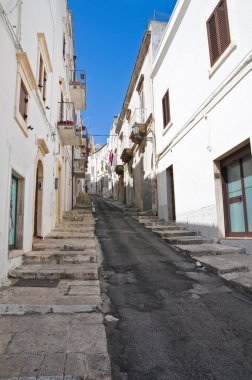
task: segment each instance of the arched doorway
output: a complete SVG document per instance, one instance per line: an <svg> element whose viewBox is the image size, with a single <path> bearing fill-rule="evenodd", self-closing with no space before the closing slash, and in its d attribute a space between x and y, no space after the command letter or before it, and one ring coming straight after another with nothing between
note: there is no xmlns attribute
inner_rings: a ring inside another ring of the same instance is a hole
<svg viewBox="0 0 252 380"><path fill-rule="evenodd" d="M34 237L42 237L42 216L43 196L43 165L41 160L39 160L37 165L36 178L35 200L34 219Z"/></svg>

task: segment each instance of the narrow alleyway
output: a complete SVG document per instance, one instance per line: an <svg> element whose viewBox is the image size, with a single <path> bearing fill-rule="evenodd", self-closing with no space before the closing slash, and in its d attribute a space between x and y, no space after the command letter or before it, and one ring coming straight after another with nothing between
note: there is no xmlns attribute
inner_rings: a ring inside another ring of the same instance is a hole
<svg viewBox="0 0 252 380"><path fill-rule="evenodd" d="M175 251L159 237L109 203L98 197L94 197L97 215L96 233L100 242L104 258L102 274L103 278L103 286L110 301L110 312L116 319L106 325L108 342L114 380L171 380L175 379L214 380L248 380L252 378L252 303L251 298L238 293L227 286L225 282L214 274L205 269L197 268L192 260Z"/></svg>

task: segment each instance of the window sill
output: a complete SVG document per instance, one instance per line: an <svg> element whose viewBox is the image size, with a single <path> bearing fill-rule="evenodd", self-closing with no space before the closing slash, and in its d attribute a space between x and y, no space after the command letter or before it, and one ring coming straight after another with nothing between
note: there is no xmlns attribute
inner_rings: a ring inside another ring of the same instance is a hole
<svg viewBox="0 0 252 380"><path fill-rule="evenodd" d="M211 78L218 69L226 60L230 55L236 48L237 45L235 43L231 43L229 46L215 63L208 71L208 75L210 80Z"/></svg>
<svg viewBox="0 0 252 380"><path fill-rule="evenodd" d="M172 126L174 124L171 122L170 121L163 131L162 133L163 137Z"/></svg>

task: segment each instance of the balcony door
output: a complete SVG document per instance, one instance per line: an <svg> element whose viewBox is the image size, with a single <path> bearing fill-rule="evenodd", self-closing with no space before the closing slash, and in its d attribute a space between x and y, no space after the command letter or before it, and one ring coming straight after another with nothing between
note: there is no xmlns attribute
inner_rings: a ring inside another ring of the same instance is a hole
<svg viewBox="0 0 252 380"><path fill-rule="evenodd" d="M222 172L223 184L225 217L226 231L226 235L230 237L252 237L252 157L250 151L250 147L249 147L239 151L235 154L222 162Z"/></svg>

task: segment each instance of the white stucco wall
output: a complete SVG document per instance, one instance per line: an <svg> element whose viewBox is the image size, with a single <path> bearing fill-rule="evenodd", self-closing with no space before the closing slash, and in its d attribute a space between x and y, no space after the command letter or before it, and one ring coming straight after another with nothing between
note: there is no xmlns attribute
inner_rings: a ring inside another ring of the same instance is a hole
<svg viewBox="0 0 252 380"><path fill-rule="evenodd" d="M42 235L44 236L53 228L55 221L55 200L54 177L55 159L62 164L61 177L62 198L61 209L71 209L71 187L68 183L71 179L71 148L62 146L57 131L58 103L60 99L61 88L59 84L59 77L65 78L66 86L66 97L70 98L65 66L62 55L63 33L65 26L64 20L67 16L66 4L65 0L55 1L36 0L36 6L33 0L22 1L21 26L21 38L20 42L23 50L27 55L34 76L37 81L38 61L38 44L37 33L44 33L53 70L48 74L46 104L49 110L43 108L35 91L31 92L29 99L27 125L31 125L34 130L28 130L28 136L25 135L14 118L14 109L16 88L17 68L16 50L15 45L8 31L2 16L0 14L0 42L1 46L0 75L0 96L1 100L0 107L1 119L0 128L1 132L0 149L2 157L0 161L0 197L2 204L2 211L0 215L0 282L6 278L8 270L21 262L21 253L32 250L33 232L37 159L41 157L43 164L43 180ZM25 180L24 198L23 247L9 258L8 237L11 177L12 173ZM17 25L17 9L12 2L5 0L1 1L11 25ZM38 155L37 139L43 139L47 146L49 153L44 156ZM69 35L67 52L73 55L73 46L72 37Z"/></svg>
<svg viewBox="0 0 252 380"><path fill-rule="evenodd" d="M204 2L197 0L188 1L180 0L177 4L154 62L153 74L155 128L157 143L159 216L168 219L166 169L173 164L175 194L176 216L178 222L189 224L193 227L199 229L204 235L218 237L223 233L217 217L217 202L215 194L214 161L251 137L252 116L249 95L252 83L251 63L247 64L246 68L238 72L238 68L245 59L251 52L252 28L249 16L252 11L252 4L250 0L245 0L239 4L234 0L227 0L231 33L231 43L234 47L226 59L220 58L215 71L211 71L206 26L206 22L217 4L219 0L211 0ZM167 89L169 89L170 100L171 126L167 131L163 129L162 104L162 99ZM228 84L228 79L237 71L237 75ZM220 93L214 97L215 91ZM244 75L247 69L249 74Z"/></svg>

